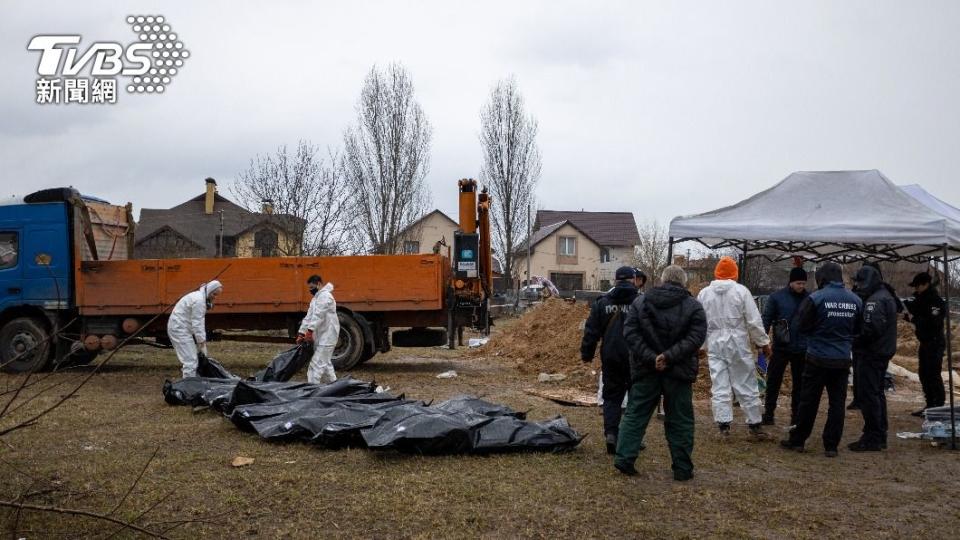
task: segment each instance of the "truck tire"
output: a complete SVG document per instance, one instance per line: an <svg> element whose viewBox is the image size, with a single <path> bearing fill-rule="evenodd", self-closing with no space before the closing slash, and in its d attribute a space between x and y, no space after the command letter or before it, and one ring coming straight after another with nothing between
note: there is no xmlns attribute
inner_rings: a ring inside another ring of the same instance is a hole
<svg viewBox="0 0 960 540"><path fill-rule="evenodd" d="M371 359L376 355L376 351L371 346L367 345L364 348L363 353L357 365L361 365Z"/></svg>
<svg viewBox="0 0 960 540"><path fill-rule="evenodd" d="M0 330L0 363L5 371L13 373L23 373L41 371L50 363L51 351L48 332L42 322L36 319L28 317L20 317L7 322Z"/></svg>
<svg viewBox="0 0 960 540"><path fill-rule="evenodd" d="M338 342L334 350L332 362L336 371L349 370L358 365L362 360L365 346L363 332L358 322L350 315L350 314L340 311L338 315L340 326L340 332Z"/></svg>

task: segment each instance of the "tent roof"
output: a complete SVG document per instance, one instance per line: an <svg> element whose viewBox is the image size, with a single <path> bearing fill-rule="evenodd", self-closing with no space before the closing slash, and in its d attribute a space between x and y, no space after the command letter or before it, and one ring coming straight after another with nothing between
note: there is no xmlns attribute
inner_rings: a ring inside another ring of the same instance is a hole
<svg viewBox="0 0 960 540"><path fill-rule="evenodd" d="M953 256L960 256L960 218L942 213L899 188L877 170L859 171L797 172L770 188L734 205L701 214L674 218L671 222L669 235L676 241L696 240L711 248L738 247L773 258L801 256L817 260L827 259L848 260L871 258L889 260L921 260L941 254L943 244L950 246Z"/></svg>
<svg viewBox="0 0 960 540"><path fill-rule="evenodd" d="M960 209L955 207L931 194L918 184L898 186L899 188L932 210L938 213L954 220L960 222Z"/></svg>

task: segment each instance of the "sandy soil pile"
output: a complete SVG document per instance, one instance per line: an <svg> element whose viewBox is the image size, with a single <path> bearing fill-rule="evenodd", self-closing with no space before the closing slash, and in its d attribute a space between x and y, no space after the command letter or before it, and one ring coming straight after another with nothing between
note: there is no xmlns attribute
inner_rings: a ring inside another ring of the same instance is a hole
<svg viewBox="0 0 960 540"><path fill-rule="evenodd" d="M483 354L500 356L515 360L520 371L536 376L540 373L562 373L568 377L559 384L595 391L597 387L597 376L592 374L592 366L580 361L580 348L584 323L589 314L589 305L585 303L572 304L559 299L550 299L525 312L518 320L491 336L490 342L483 349Z"/></svg>

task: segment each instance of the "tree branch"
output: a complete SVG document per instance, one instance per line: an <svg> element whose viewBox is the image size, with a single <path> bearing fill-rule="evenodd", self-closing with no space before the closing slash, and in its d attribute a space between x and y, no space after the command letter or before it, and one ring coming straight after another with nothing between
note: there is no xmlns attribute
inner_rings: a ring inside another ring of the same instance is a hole
<svg viewBox="0 0 960 540"><path fill-rule="evenodd" d="M29 504L15 501L4 501L0 500L0 507L4 507L16 509L19 511L27 510L65 515L72 515L81 516L112 523L122 526L121 530L128 529L153 538L167 538L166 536L110 516L84 510L47 506Z"/></svg>

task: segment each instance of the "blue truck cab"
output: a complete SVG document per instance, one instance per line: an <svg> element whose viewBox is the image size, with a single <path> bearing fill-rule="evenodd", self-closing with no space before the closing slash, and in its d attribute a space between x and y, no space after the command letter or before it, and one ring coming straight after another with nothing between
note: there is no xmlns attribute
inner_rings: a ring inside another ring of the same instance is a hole
<svg viewBox="0 0 960 540"><path fill-rule="evenodd" d="M59 188L40 191L19 199L0 201L0 364L4 370L14 372L34 371L48 367L53 360L73 356L82 363L87 359L79 345L79 333L74 340L70 340L71 320L77 321L74 297L73 271L77 252L74 248L74 216L77 205L82 205L83 198L72 188Z"/></svg>

